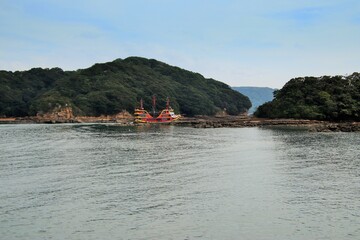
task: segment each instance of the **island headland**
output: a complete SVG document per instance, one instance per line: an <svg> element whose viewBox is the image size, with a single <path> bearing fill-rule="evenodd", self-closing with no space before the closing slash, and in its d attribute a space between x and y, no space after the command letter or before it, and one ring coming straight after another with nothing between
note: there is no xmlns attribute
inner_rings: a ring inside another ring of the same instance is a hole
<svg viewBox="0 0 360 240"><path fill-rule="evenodd" d="M166 64L156 60L137 57L130 57L123 60L117 59L111 62L96 64L89 68L72 71L64 71L59 68L46 69L34 68L27 71L0 71L0 123L116 123L126 125L134 124L133 112L140 100L144 98L144 108L151 109L151 97L155 95L158 100L155 107L160 110L166 99L170 96L172 108L183 116L179 120L170 124L185 126L190 126L198 128L241 127L296 126L313 131L360 131L360 73L354 73L348 76L338 76L308 77L291 79L282 89L274 91L274 96L273 100L259 106L253 115L249 116L248 111L252 105L249 98L222 82L212 79L208 79L199 74Z"/></svg>

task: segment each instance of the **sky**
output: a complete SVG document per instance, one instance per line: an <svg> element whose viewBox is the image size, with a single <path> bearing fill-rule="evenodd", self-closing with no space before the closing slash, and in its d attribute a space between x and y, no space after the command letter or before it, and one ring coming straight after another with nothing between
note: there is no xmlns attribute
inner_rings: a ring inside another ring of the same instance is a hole
<svg viewBox="0 0 360 240"><path fill-rule="evenodd" d="M360 1L354 0L209 0L69 0L0 0L0 69L9 71L26 70L36 67L52 68L59 67L65 70L73 70L90 67L95 63L112 61L119 58L123 59L132 56L137 56L154 59L195 72L226 83L231 86L256 86L280 88L292 78L306 76L345 75L360 71Z"/></svg>

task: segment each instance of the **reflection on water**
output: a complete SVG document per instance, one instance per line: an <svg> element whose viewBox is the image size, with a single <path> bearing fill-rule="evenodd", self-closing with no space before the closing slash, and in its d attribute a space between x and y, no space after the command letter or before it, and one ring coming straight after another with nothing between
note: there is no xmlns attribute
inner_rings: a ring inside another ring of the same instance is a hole
<svg viewBox="0 0 360 240"><path fill-rule="evenodd" d="M60 125L0 125L0 234L3 239L211 239L356 239L360 237L360 190L358 186L360 175L360 133L311 133L294 129L265 129L253 128L231 129L197 129L164 125L124 126L112 124L64 124Z"/></svg>

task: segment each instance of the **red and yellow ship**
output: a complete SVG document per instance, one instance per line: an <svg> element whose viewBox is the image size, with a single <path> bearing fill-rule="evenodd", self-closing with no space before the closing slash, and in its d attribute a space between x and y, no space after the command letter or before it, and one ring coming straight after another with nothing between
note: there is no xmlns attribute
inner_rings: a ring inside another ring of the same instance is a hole
<svg viewBox="0 0 360 240"><path fill-rule="evenodd" d="M176 115L170 105L170 101L168 97L167 99L166 108L162 110L158 116L156 117L155 118L156 114L155 108L156 100L155 96L153 96L153 115L150 115L148 111L146 111L143 107L143 102L141 98L140 104L140 108L136 108L134 113L135 117L135 122L138 123L169 123L177 120L182 116L180 115Z"/></svg>

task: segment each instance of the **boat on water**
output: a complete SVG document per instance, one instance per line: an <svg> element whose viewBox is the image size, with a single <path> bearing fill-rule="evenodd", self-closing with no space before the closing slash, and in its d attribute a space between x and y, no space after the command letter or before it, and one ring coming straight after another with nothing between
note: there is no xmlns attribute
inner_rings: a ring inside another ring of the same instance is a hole
<svg viewBox="0 0 360 240"><path fill-rule="evenodd" d="M167 99L166 108L160 111L160 114L156 116L155 106L156 104L156 99L154 95L152 100L153 106L153 115L151 115L148 111L143 108L143 101L141 98L140 103L140 108L136 108L134 113L135 117L135 122L138 123L169 123L177 120L182 116L180 115L176 115L170 105L170 101L168 97Z"/></svg>

